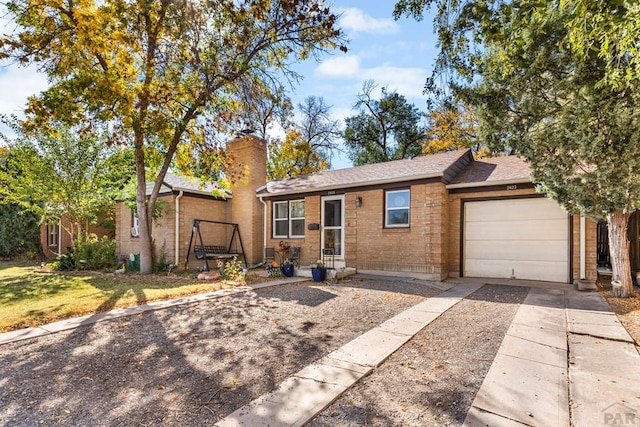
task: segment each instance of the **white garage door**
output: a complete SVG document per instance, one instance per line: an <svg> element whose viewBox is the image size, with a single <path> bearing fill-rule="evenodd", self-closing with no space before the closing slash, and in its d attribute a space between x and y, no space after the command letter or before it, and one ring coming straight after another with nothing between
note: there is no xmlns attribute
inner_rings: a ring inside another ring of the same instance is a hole
<svg viewBox="0 0 640 427"><path fill-rule="evenodd" d="M470 277L484 277L525 279L560 282L569 282L569 226L568 215L552 200L544 198L532 198L468 202L464 204L464 246L463 275Z"/></svg>

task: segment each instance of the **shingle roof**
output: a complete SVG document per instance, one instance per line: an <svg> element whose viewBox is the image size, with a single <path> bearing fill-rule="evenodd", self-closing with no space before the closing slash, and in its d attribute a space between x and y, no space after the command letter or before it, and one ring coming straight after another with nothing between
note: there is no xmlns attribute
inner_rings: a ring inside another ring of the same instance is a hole
<svg viewBox="0 0 640 427"><path fill-rule="evenodd" d="M511 181L512 182L530 182L530 168L526 161L520 157L516 156L505 156L478 160L471 163L452 181L449 187L458 187L480 185L490 185L496 183Z"/></svg>
<svg viewBox="0 0 640 427"><path fill-rule="evenodd" d="M257 190L258 194L267 195L297 193L313 191L397 182L401 182L449 175L451 179L454 174L447 174L448 170L458 163L465 163L472 160L469 149L432 155L422 156L414 158L360 166L343 169L325 171L279 180L271 181Z"/></svg>
<svg viewBox="0 0 640 427"><path fill-rule="evenodd" d="M160 194L169 193L173 191L183 191L189 193L207 195L212 196L213 191L219 188L217 185L210 183L206 183L202 185L201 181L196 178L192 177L178 175L168 172L167 172L160 190ZM150 194L154 184L154 182L147 182L147 194ZM232 193L226 192L230 195Z"/></svg>

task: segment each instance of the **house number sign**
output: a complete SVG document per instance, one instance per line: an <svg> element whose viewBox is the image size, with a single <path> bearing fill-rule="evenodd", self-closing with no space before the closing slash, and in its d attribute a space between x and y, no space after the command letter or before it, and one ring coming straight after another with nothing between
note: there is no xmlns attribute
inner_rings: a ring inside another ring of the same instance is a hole
<svg viewBox="0 0 640 427"><path fill-rule="evenodd" d="M517 185L507 185L506 188L506 190L515 190L517 189Z"/></svg>

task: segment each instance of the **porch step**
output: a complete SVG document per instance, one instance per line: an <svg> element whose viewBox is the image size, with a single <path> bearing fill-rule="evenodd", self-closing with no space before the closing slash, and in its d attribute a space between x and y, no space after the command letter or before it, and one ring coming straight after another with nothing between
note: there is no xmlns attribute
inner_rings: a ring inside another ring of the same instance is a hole
<svg viewBox="0 0 640 427"><path fill-rule="evenodd" d="M345 268L327 269L327 279L330 280L335 278L339 280L357 273L356 269L351 267L347 267ZM296 269L294 275L297 277L312 277L312 273L310 268L300 268Z"/></svg>

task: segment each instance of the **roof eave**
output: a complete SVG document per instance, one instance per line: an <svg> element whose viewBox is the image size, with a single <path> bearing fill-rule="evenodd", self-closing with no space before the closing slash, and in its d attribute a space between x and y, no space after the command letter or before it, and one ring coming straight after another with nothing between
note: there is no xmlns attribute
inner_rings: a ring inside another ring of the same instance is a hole
<svg viewBox="0 0 640 427"><path fill-rule="evenodd" d="M379 180L356 183L352 183L340 185L327 186L286 191L270 192L257 193L255 197L267 197L282 196L315 192L322 191L329 191L347 188L381 185L406 182L425 179L440 178L444 177L442 172L437 173L422 175L398 178Z"/></svg>
<svg viewBox="0 0 640 427"><path fill-rule="evenodd" d="M477 182L459 183L446 185L447 189L469 188L476 187L484 187L506 185L510 185L528 183L533 182L527 178L514 178L512 179L503 180L483 181Z"/></svg>

